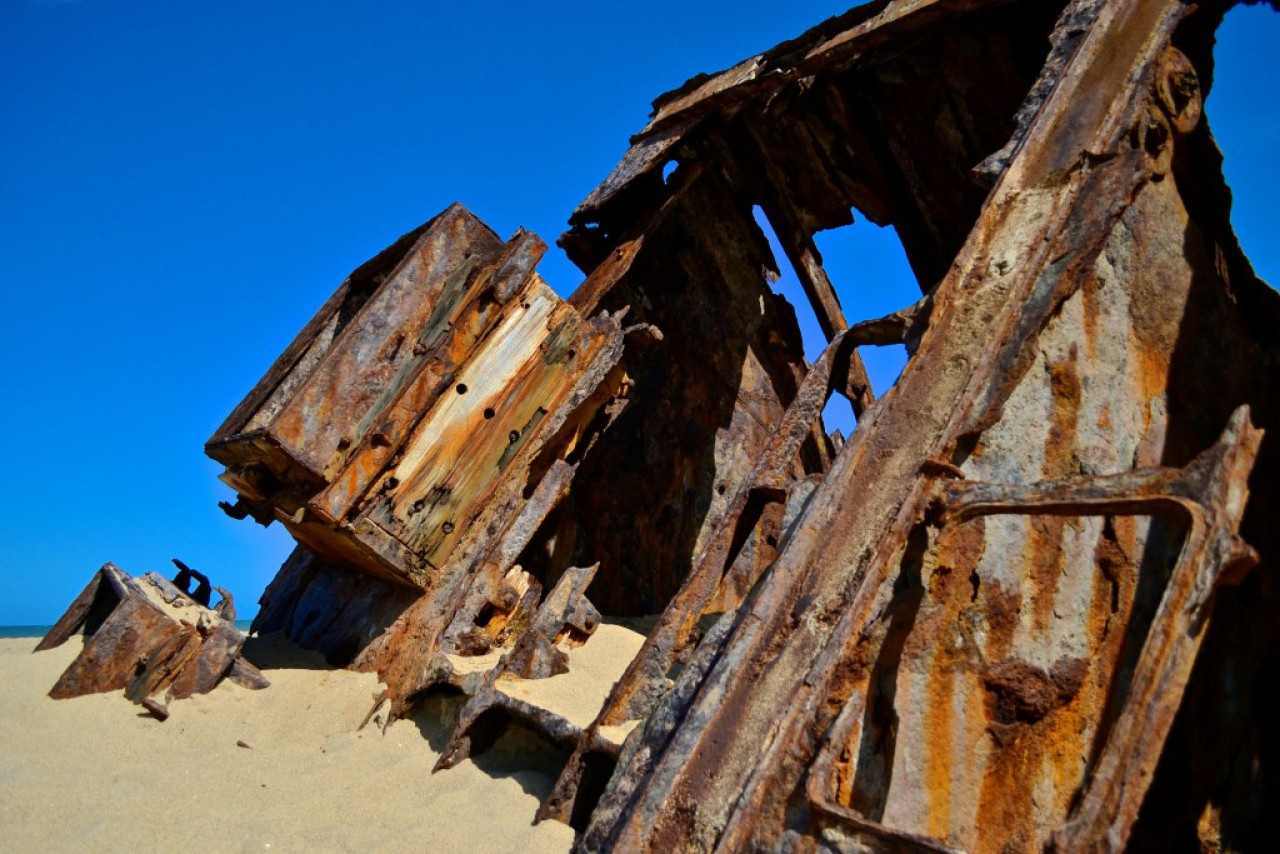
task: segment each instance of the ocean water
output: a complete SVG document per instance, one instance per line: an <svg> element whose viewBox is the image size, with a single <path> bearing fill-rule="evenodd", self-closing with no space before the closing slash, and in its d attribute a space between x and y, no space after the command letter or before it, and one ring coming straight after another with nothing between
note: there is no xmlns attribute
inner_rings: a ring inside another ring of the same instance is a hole
<svg viewBox="0 0 1280 854"><path fill-rule="evenodd" d="M0 626L0 639L31 638L39 638L45 635L51 626L43 625L17 625L13 626Z"/></svg>
<svg viewBox="0 0 1280 854"><path fill-rule="evenodd" d="M40 638L44 636L52 626L48 625L14 625L12 626L0 626L0 639ZM248 633L252 620L236 620L235 626L243 632Z"/></svg>

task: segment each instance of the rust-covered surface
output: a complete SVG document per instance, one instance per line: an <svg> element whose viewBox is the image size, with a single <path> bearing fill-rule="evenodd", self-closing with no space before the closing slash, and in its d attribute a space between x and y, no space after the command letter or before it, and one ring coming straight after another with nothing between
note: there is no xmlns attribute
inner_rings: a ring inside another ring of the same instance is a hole
<svg viewBox="0 0 1280 854"><path fill-rule="evenodd" d="M163 720L168 699L181 699L213 690L226 677L248 688L263 688L268 684L257 668L240 656L246 638L235 626L234 600L225 590L211 586L207 577L176 560L179 571L172 582L153 572L136 579L109 562L96 572L84 590L36 647L36 651L54 648L77 636L83 636L83 649L49 692L55 700L123 689L126 699L142 704ZM208 607L213 590L223 597L215 608Z"/></svg>
<svg viewBox="0 0 1280 854"><path fill-rule="evenodd" d="M229 514L284 524L300 544L264 595L255 630L282 633L337 664L379 673L392 720L434 689L468 695L441 769L483 750L512 721L535 729L566 752L564 771L536 817L571 823L579 851L1103 851L1263 848L1280 790L1277 540L1279 295L1254 275L1229 226L1230 198L1205 112L1215 30L1230 3L1163 0L884 0L858 7L778 47L663 96L621 163L573 214L561 242L586 279L563 301L533 271L545 244L522 230L505 242L458 204L411 232L347 278L206 446L240 497ZM861 316L856 294L878 282L832 283L813 237L857 217L897 230L920 287L921 300L883 318ZM647 636L591 720L540 701L539 682L573 674L572 650L591 645L603 621L644 618ZM828 343L808 365L792 307L769 287L780 263L794 267ZM891 389L872 389L858 349L904 343L911 359ZM859 423L846 441L820 417L831 394L847 396ZM775 259L753 211L758 207L784 251Z"/></svg>

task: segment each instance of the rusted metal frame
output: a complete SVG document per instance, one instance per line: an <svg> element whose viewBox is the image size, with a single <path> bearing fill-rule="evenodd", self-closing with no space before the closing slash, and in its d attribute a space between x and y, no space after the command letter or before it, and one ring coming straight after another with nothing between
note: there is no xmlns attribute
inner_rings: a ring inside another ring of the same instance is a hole
<svg viewBox="0 0 1280 854"><path fill-rule="evenodd" d="M647 718L660 698L669 670L677 663L686 664L697 634L697 624L733 562L732 547L741 531L745 511L755 495L767 502L785 502L790 483L787 471L804 442L810 437L831 391L848 386L847 369L855 336L848 330L838 333L808 373L752 471L730 501L682 585L610 693L596 719L583 733L551 793L539 809L537 820L552 818L567 824L577 795L585 753L597 752L616 757L620 746L600 735L600 728Z"/></svg>
<svg viewBox="0 0 1280 854"><path fill-rule="evenodd" d="M648 717L643 729L636 731L623 745L618 765L603 798L592 816L590 824L575 846L575 851L603 851L620 845L638 845L637 839L619 843L618 826L631 811L639 809L649 780L657 773L668 774L670 769L659 771L669 754L687 757L691 745L674 743L683 735L680 730L695 702L704 695L721 696L724 686L707 682L720 663L733 634L746 628L758 636L765 622L757 614L764 601L774 602L768 588L790 588L795 580L765 579L756 584L736 615L728 614L717 622L699 644L672 687L662 697ZM815 515L828 520L835 515L837 504L815 495L808 505L808 512L789 529L792 538L803 543L806 550L819 548L814 531L825 528L824 520L814 521ZM856 467L856 459L863 451L864 429L860 429L850 438L836 466ZM797 542L783 542L783 555L795 553ZM767 571L770 576L779 573L780 559ZM867 423L873 422L876 412L875 408L867 413Z"/></svg>
<svg viewBox="0 0 1280 854"><path fill-rule="evenodd" d="M813 820L819 833L831 827L858 837L870 837L889 851L916 852L929 852L933 854L959 854L958 849L953 848L934 838L906 832L867 818L851 808L832 799L828 794L836 790L836 782L832 778L842 753L861 731L862 712L866 699L864 692L855 690L848 700L825 737L805 784L805 793Z"/></svg>
<svg viewBox="0 0 1280 854"><path fill-rule="evenodd" d="M900 344L904 345L909 355L913 355L918 348L920 340L927 329L934 302L933 290L919 300L908 306L881 317L859 322L849 331L849 337L854 346L888 346Z"/></svg>
<svg viewBox="0 0 1280 854"><path fill-rule="evenodd" d="M570 744L580 740L580 730L561 716L502 691L500 685L503 680L537 680L568 672L568 654L558 646L567 638L580 644L597 629L601 616L584 595L600 564L596 564L587 568L569 568L562 576L538 608L528 629L521 634L514 647L486 676L482 685L470 698L460 713L459 722L435 766L433 771L452 768L472 755L472 728L483 715L498 708L526 720L561 743Z"/></svg>
<svg viewBox="0 0 1280 854"><path fill-rule="evenodd" d="M998 151L990 155L974 168L974 173L982 179L993 183L1005 169L1025 139L1028 129L1062 75L1083 36L1092 24L1106 0L1070 0L1057 21L1050 37L1051 47L1049 55L1035 82L1015 117L1015 131L1006 144Z"/></svg>
<svg viewBox="0 0 1280 854"><path fill-rule="evenodd" d="M854 598L831 637L835 640L820 657L811 672L815 674L828 674L834 671L838 662L849 654L852 641L840 642L841 638L856 639L863 633L854 627L871 619L873 600L885 584L912 527L927 515L929 496L927 476L937 474L938 468L951 469L941 452L952 445L940 439L933 452L926 458L921 472L927 478L917 480L911 496L901 508L891 530L879 539L879 545L864 577L856 583ZM1018 340L1025 346L1030 344L1056 307L1078 283L1070 276L1038 276L1030 274L1021 277L1023 294L1034 294L1036 286L1048 286L1053 298L1036 301L1031 310L1010 312L1027 327L1027 334ZM753 820L749 801L743 800L720 841L721 850L728 850L744 841L735 834L750 831ZM895 338L899 329L905 333L906 325L887 318L867 323L860 331L869 339ZM1045 227L1044 234L1056 234L1076 207L1070 202L1078 197L1078 193L1067 193L1067 202L1060 204L1058 216ZM764 771L771 757L763 758L747 786L756 793L757 808L767 789ZM1102 222L1093 222L1096 240L1086 255L1091 260L1100 248L1102 238L1119 215L1119 209ZM1026 269L1037 272L1045 267L1056 243L1047 239L1039 242L1040 257L1030 260ZM877 826L882 836L889 833L905 845L917 837L864 821L861 830L870 834ZM933 297L927 296L919 303L903 311L910 316L926 309L932 312ZM815 693L805 693L806 701L813 704L822 691L811 676L805 685ZM771 753L784 748L787 740L774 738ZM1026 295L1019 300L1011 299L1005 305L1028 304ZM998 342L1005 339L992 339L992 348L999 350ZM820 810L830 815L836 814L820 804ZM1014 383L1004 383L1006 393L1012 389ZM854 438L866 438L857 430Z"/></svg>
<svg viewBox="0 0 1280 854"><path fill-rule="evenodd" d="M1247 407L1237 413L1222 441L1186 470L1159 470L1130 473L1088 481L1008 487L959 483L946 487L945 510L956 520L999 512L1120 513L1140 514L1177 511L1192 522L1173 579L1161 603L1157 620L1175 610L1170 603L1175 599L1184 605L1190 591L1180 590L1190 572L1193 586L1204 588L1202 574L1193 568L1204 561L1205 534L1203 505L1187 500L1199 490L1187 488L1192 481L1198 485L1206 456L1221 457L1221 444L1237 437L1241 418L1247 430ZM999 337L1011 343L994 361L1004 369L975 372L975 379L990 377L987 393L979 398L985 408L975 417L976 406L967 412L967 426L952 433L978 432L998 419L1001 405L1026 370L1026 357L1014 351L1015 343L1024 349L1069 293L1060 286L1043 292L1035 311L1011 318L1018 326ZM828 774L835 761L835 741L829 741L824 755L814 763L815 770L807 788L812 805L829 813L831 805L825 793L831 791ZM1131 796L1131 813L1123 827L1122 838L1127 836L1147 785L1126 788L1122 779L1130 770L1117 766L1115 773L1102 780L1102 787L1114 798L1114 789L1139 793ZM1159 698L1153 687L1160 683L1148 681L1150 688L1141 701L1128 700L1120 718L1147 712ZM1163 743L1194 659L1192 651L1176 688L1176 697L1158 735L1158 744ZM1063 850L1074 850L1092 837L1087 834L1098 829L1096 815L1091 827L1075 834ZM1133 760L1131 744L1113 748L1109 738L1107 750ZM1191 602L1197 619L1208 594L1207 588ZM1154 772L1154 758L1141 766L1148 781ZM1250 467L1260 437L1254 437L1248 455ZM1058 279L1070 287L1076 277L1067 274ZM1085 251L1083 261L1090 264L1097 251ZM1116 222L1119 213L1112 211L1103 222ZM1096 774L1086 790L1092 792L1099 778ZM1122 207L1127 207L1129 195L1121 195ZM1106 796L1094 796L1090 800L1095 804ZM846 720L855 720L860 716L851 712ZM833 727L834 736L847 725ZM974 401L976 396L966 395L966 401ZM1133 170L1140 180L1142 169ZM1232 526L1240 521L1238 512ZM933 459L942 459L941 450ZM847 706L840 717L846 719ZM1071 826L1080 827L1078 818ZM1172 26L1166 17L1166 30ZM1097 234L1106 228L1095 228Z"/></svg>
<svg viewBox="0 0 1280 854"><path fill-rule="evenodd" d="M1052 138L1043 133L1031 135L1033 142L1023 148L1013 168L1006 173L985 209L986 228L1013 227L1008 218L1022 214L1017 199L1021 187L1032 190L1044 179L1044 169L1017 166L1025 159L1061 162L1065 151L1078 161L1079 151L1109 150L1121 117L1107 114L1126 111L1133 85L1132 70L1143 67L1153 45L1163 45L1182 5L1125 4L1118 27L1114 7L1110 16L1090 33L1092 52L1121 45L1143 49L1121 53L1111 50L1110 57L1131 58L1130 63L1109 69L1099 77L1068 73L1070 85L1060 85L1041 117L1056 130ZM824 702L830 691L825 686L835 665L843 656L841 639L853 637L855 626L865 621L867 609L907 531L920 519L927 503L925 481L918 480L903 504L899 504L891 530L865 533L881 545L878 555L853 573L850 590L861 591L827 638L837 639L816 659L811 683L795 694L791 713L770 725L768 737L750 736L755 744L765 744L764 755L757 758L756 771L741 787L742 794L731 808L728 822L717 844L727 851L739 846L760 829L757 821L766 791L778 792L779 780L771 779L783 753L789 752L796 733L815 715L814 703ZM781 617L778 610L789 607L790 597L776 595L786 588L796 589L812 569L816 535L794 537L771 575L775 592L758 598L765 611L740 614L735 629L733 662L750 658L756 648L769 642L759 633ZM673 759L662 757L636 781L629 807L619 808L592 825L587 834L593 847L607 839L618 843L637 844L652 830L656 815L640 819L636 798L669 798L681 771L659 771ZM880 444L873 425L887 411L883 405L873 412L872 421L854 434L855 453L846 450L803 521L814 531L825 530L835 517L834 497L870 442ZM697 742L724 693L735 666L721 659L712 669L698 693L711 708L688 711L703 723L674 734L666 752L672 756L698 756ZM1040 233L1054 233L1064 223L1083 182L1066 161L1058 172L1068 178L1064 189L1052 191L1052 212ZM1020 267L1022 283L1000 298L1005 316L1018 314L1021 301L1018 296L1030 287L1045 260L1032 260ZM1110 87L1120 97L1087 99L1092 115L1073 108L1075 89L1082 85ZM964 278L985 241L971 239L948 279ZM947 299L941 299L938 324L940 335L958 309ZM1027 195L1021 202L1032 213L1044 207L1044 201ZM949 446L956 430L941 430L938 438L939 450ZM913 383L910 367L890 396ZM1070 113L1076 121L1065 127L1057 118ZM651 790L655 774L664 780L658 791ZM999 294L1013 283L1000 282ZM984 225L980 224L974 235L982 237ZM950 422L957 420L952 408ZM948 294L945 284L939 295ZM630 814L638 824L627 821ZM864 506L862 512L875 512Z"/></svg>
<svg viewBox="0 0 1280 854"><path fill-rule="evenodd" d="M878 822L866 819L849 807L827 800L815 800L811 794L810 806L820 830L830 827L835 827L846 833L851 833L857 837L870 838L877 843L870 851L905 852L928 854L963 854L962 850L948 846L935 839L895 829Z"/></svg>
<svg viewBox="0 0 1280 854"><path fill-rule="evenodd" d="M642 250L648 239L677 208L686 192L697 183L707 166L701 161L695 160L681 166L672 176L665 195L652 210L638 218L636 225L621 236L607 258L596 266L568 299L569 303L585 316L594 312L603 298L630 271L635 259Z"/></svg>
<svg viewBox="0 0 1280 854"><path fill-rule="evenodd" d="M982 9L1007 4L1015 0L894 0L885 5L880 13L834 35L825 36L823 24L794 41L803 42L807 37L820 39L802 58L786 66L768 60L768 54L759 55L700 82L696 87L682 92L662 103L648 125L635 139L641 141L666 127L671 122L686 118L686 114L703 115L742 100L767 97L789 82L811 75L817 71L843 67L856 60L864 53L899 42L918 30L939 25L950 19Z"/></svg>
<svg viewBox="0 0 1280 854"><path fill-rule="evenodd" d="M1113 475L1014 485L956 481L938 481L936 526L943 527L990 515L1158 515L1175 517L1187 524L1183 545L1145 642L1127 694L1108 735L1091 779L1086 783L1076 816L1056 832L1061 851L1083 850L1105 837L1114 851L1123 848L1184 691L1203 631L1205 608L1216 585L1238 581L1240 573L1258 563L1257 554L1236 536L1245 503L1244 488L1263 434L1250 425L1247 405L1238 408L1217 443L1182 469L1158 467ZM942 842L898 831L867 819L831 798L842 751L853 742L864 713L866 696L857 691L846 702L815 759L805 789L811 808L854 831L932 851L950 851Z"/></svg>
<svg viewBox="0 0 1280 854"><path fill-rule="evenodd" d="M744 156L737 157L737 170L759 203L803 288L825 337L829 342L849 328L838 296L824 268L811 231L783 188L787 180L772 159L767 148L748 123L742 123L743 131L740 136L748 148ZM853 349L848 355L849 367L846 384L838 390L849 399L857 418L875 401L875 395L859 354ZM763 170L762 178L756 171Z"/></svg>
<svg viewBox="0 0 1280 854"><path fill-rule="evenodd" d="M944 489L946 513L957 521L996 513L1113 514L1177 514L1188 524L1184 542L1142 646L1126 694L1083 791L1067 821L1052 833L1052 848L1060 852L1124 849L1175 717L1199 649L1214 587L1238 581L1241 574L1259 562L1259 556L1237 536L1247 498L1247 483L1263 434L1251 425L1248 406L1238 407L1219 441L1182 470L1160 469L1101 478L1016 486L953 483Z"/></svg>
<svg viewBox="0 0 1280 854"><path fill-rule="evenodd" d="M1041 181L1050 176L1041 161L1060 163L1058 175L1070 175L1061 201L1042 232L1047 235L1067 235L1066 222L1083 212L1083 220L1091 225L1092 240L1084 253L1089 264L1147 172L1132 162L1105 162L1097 171L1111 168L1128 177L1132 190L1117 195L1121 204L1097 218L1092 209L1099 197L1107 201L1117 194L1085 194L1092 172L1079 161L1080 152L1115 150L1129 125L1133 125L1150 88L1139 85L1144 80L1141 71L1155 65L1148 58L1163 46L1180 17L1181 2L1166 2L1162 8L1129 0L1109 3L1031 132L1037 142L1051 149L1043 155L1032 145L1024 146L995 193L1028 180ZM1041 271L1051 268L1054 251L1067 254L1072 247L1045 239L1036 245L1013 296L1007 302L984 358L978 363L959 407L928 459L946 461L958 440L998 418L999 405L1016 384L1005 375L1011 354L1026 368L1020 349L1028 346L1056 308L1076 285L1073 276L1044 276ZM865 624L872 603L911 528L928 514L928 480L920 480L898 515L892 530L881 538L879 551L859 585L859 594L832 638L856 638L855 624ZM1078 121L1073 85L1087 85L1089 75L1072 68L1090 70L1108 37L1123 41L1138 38L1145 51L1135 52L1130 68L1140 70L1124 77L1120 96L1107 103L1080 101L1099 114L1093 123ZM777 758L765 756L748 786L757 794L741 801L719 844L728 851L751 832L751 809L760 807L767 767ZM832 657L839 643L825 652L812 672L829 675L845 652ZM1062 138L1050 138L1041 127L1047 122L1057 132L1072 134L1075 147L1064 147ZM788 739L776 738L769 753L785 749ZM978 399L987 405L974 418ZM822 691L817 691L808 702L814 703ZM1041 298L1034 299L1039 285Z"/></svg>
<svg viewBox="0 0 1280 854"><path fill-rule="evenodd" d="M986 362L980 364L953 429L957 440L976 435L1000 419L1004 403L1031 364L1031 351L1021 343L1035 338L1059 306L1078 288L1079 275L1093 263L1108 232L1148 179L1168 173L1172 163L1173 132L1188 134L1200 120L1202 104L1194 72L1185 56L1168 45L1169 37L1180 16L1168 13L1159 29L1160 41L1147 40L1149 61L1141 67L1146 96L1136 95L1136 102L1111 113L1100 124L1100 136L1111 139L1109 144L1093 149L1081 146L1074 162L1066 161L1072 155L1058 143L1051 157L1042 158L1031 167L1040 174L1024 177L1049 178L1057 170L1080 167L1091 186L1085 191L1099 201L1080 218L1089 227L1073 233L1058 227L1059 241L1049 254L1055 264L1073 255L1060 275L1042 277L1026 298L1027 311L1004 316L996 338L1007 343L1000 349L989 351ZM1173 100L1165 94L1171 77L1184 82L1189 73L1194 89L1185 100ZM1100 19L1096 26L1106 26L1120 4L1112 2L1100 10L1088 10ZM1039 123L1026 132L1049 136L1066 120L1059 115L1053 117L1057 126L1046 131ZM1154 152L1145 136L1153 132L1164 135ZM1081 251L1079 232L1091 235L1093 242ZM1153 44L1165 45L1158 61L1153 58ZM1127 134L1131 147L1127 151L1120 141ZM1150 7L1141 7L1133 14L1150 13ZM1067 130L1078 134L1079 127L1071 124ZM1014 162L1019 169L1025 168L1022 159ZM1098 166L1087 163L1096 154ZM1103 62L1096 54L1088 61ZM1135 81L1135 91L1145 91Z"/></svg>
<svg viewBox="0 0 1280 854"><path fill-rule="evenodd" d="M640 846L623 847L617 844L612 828L624 815L639 807L644 794L644 784L656 770L710 672L723 653L735 621L722 618L713 625L694 651L692 656L671 687L658 701L650 715L623 743L615 769L600 800L591 814L588 826L576 839L572 850L577 854L618 850L642 850ZM758 595L758 585L749 595L748 600Z"/></svg>

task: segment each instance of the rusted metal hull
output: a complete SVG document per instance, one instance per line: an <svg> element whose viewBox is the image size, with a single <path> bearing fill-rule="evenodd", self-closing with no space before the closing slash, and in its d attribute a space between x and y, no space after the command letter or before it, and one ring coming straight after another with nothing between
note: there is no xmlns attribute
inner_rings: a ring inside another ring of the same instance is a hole
<svg viewBox="0 0 1280 854"><path fill-rule="evenodd" d="M1229 227L1229 197L1203 109L1214 30L1228 4L1086 0L1067 2L897 1L862 6L739 66L664 96L623 162L575 213L561 242L587 278L563 304L532 273L539 243L522 232L505 245L461 208L451 208L354 274L208 445L243 498L238 512L284 522L302 545L267 592L258 622L385 680L394 717L432 685L451 684L471 695L443 766L474 752L496 720L522 719L572 751L541 816L575 824L579 850L1105 850L1253 844L1264 833L1267 805L1280 803L1279 745L1266 724L1280 706L1261 686L1280 675L1275 639L1276 490L1280 297L1253 274ZM897 229L925 297L891 316L857 322L857 305L840 306L813 234L851 222L851 211ZM564 666L563 649L589 639L596 613L654 616L654 630L586 727L504 692L503 681L545 679ZM768 288L775 261L751 213L757 204L769 219L830 341L821 359L806 365L791 308ZM898 383L877 398L857 348L904 342L912 356ZM827 435L819 414L830 394L848 396L859 426L843 445Z"/></svg>

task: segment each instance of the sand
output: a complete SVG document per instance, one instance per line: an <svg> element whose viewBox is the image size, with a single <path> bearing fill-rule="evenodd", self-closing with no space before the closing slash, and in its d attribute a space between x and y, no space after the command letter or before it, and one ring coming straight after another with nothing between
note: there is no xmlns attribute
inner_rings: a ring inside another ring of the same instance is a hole
<svg viewBox="0 0 1280 854"><path fill-rule="evenodd" d="M596 717L605 698L625 667L639 651L644 641L644 636L621 625L602 622L586 644L569 650L570 672L543 679L532 680L499 678L494 685L502 692L553 712L580 728L586 728Z"/></svg>
<svg viewBox="0 0 1280 854"><path fill-rule="evenodd" d="M511 730L490 751L449 771L430 773L461 706L461 698L429 698L411 720L398 721L384 732L374 726L355 731L380 689L376 676L331 669L320 659L281 642L254 638L247 652L274 684L256 693L225 682L212 694L170 703L171 718L160 723L115 692L54 702L45 694L79 650L79 638L48 652L32 654L33 639L0 640L0 851L295 851L564 852L572 844L573 831L554 821L530 825L538 805L553 784L565 755L523 731ZM541 692L564 686L556 700L580 718L584 703L599 702L615 677L605 659L620 673L636 640L609 628L572 655L590 662L577 681L564 676Z"/></svg>

